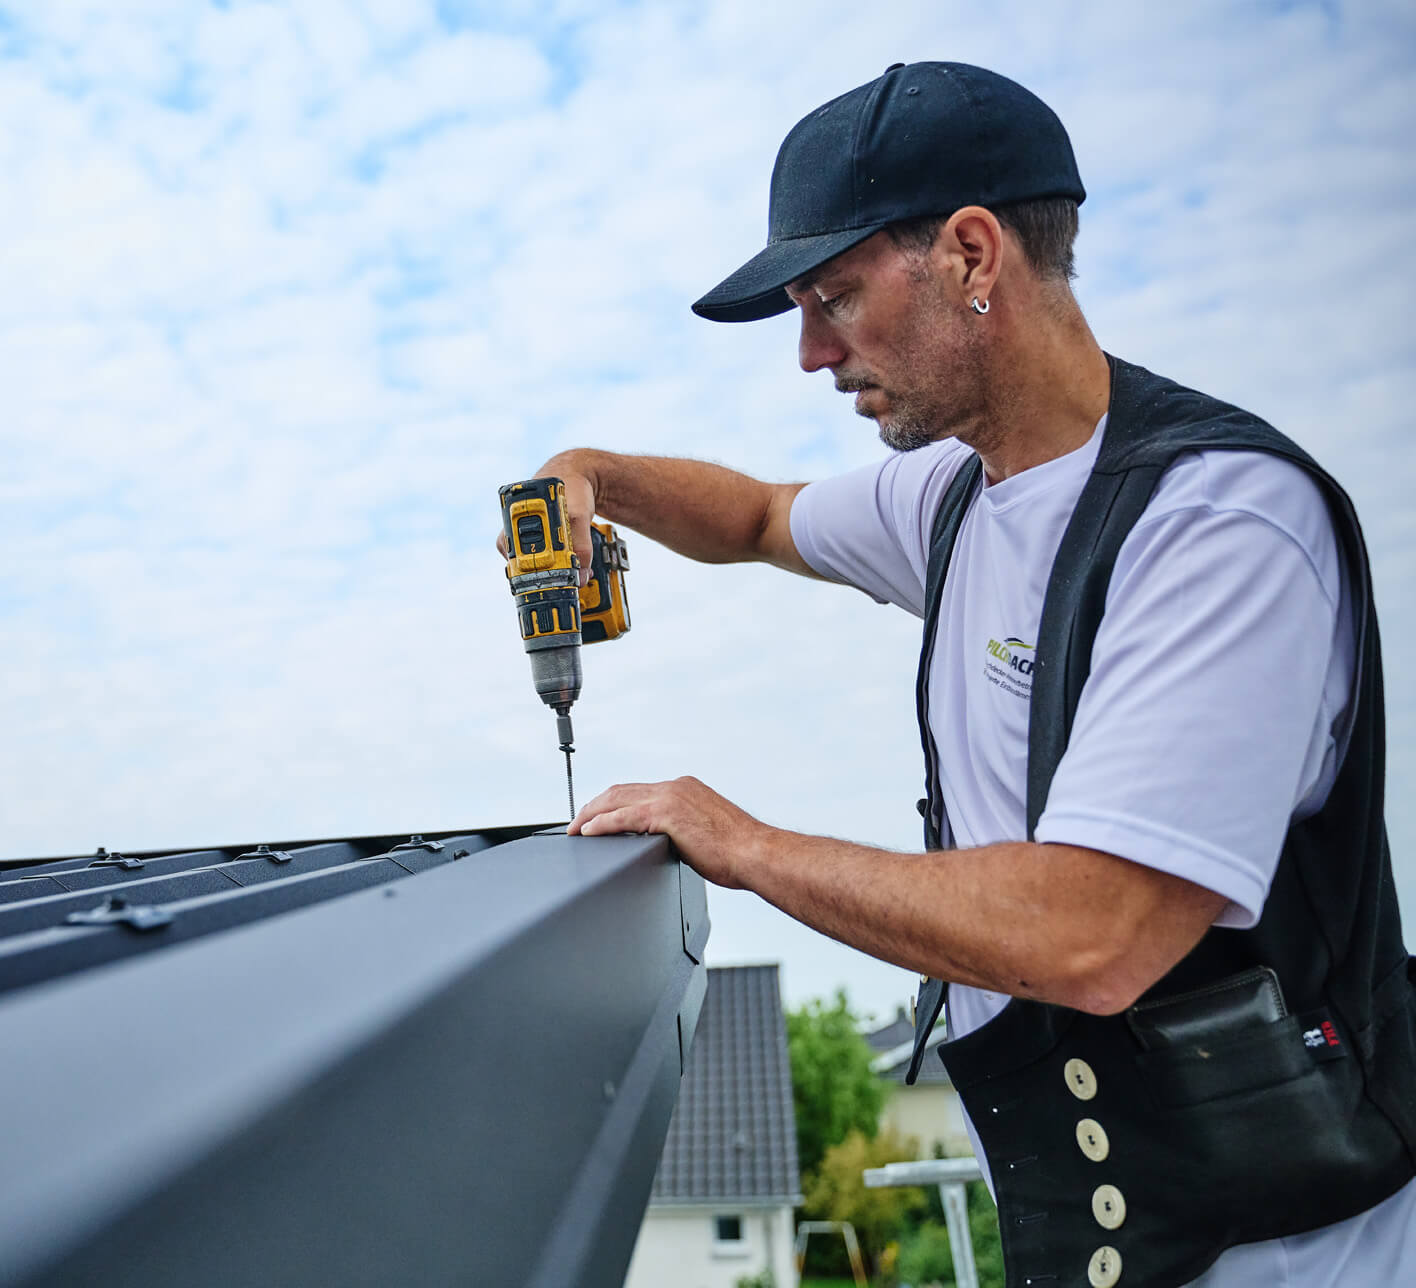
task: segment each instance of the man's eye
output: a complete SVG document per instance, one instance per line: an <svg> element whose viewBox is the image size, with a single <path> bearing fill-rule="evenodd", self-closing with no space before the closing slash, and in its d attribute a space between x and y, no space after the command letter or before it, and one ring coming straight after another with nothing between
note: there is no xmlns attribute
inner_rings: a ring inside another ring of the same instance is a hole
<svg viewBox="0 0 1416 1288"><path fill-rule="evenodd" d="M820 305L823 311L829 314L835 312L844 298L844 291L833 295L819 295Z"/></svg>

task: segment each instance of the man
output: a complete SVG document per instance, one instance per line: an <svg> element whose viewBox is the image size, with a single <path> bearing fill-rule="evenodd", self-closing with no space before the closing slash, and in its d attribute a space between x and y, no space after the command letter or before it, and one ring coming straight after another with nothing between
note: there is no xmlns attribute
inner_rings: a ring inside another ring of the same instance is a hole
<svg viewBox="0 0 1416 1288"><path fill-rule="evenodd" d="M925 853L903 854L766 827L694 780L612 787L579 812L571 832L662 831L707 879L756 893L826 934L922 974L920 1051L948 985L949 1042L941 1047L997 1198L1010 1284L1416 1284L1416 1015L1382 827L1381 665L1365 555L1350 503L1322 469L1263 421L1103 354L1070 294L1071 244L1084 191L1062 123L1026 89L977 67L903 64L809 114L785 139L772 178L769 245L693 307L710 320L747 321L798 307L802 368L828 371L896 452L882 464L809 486L770 486L704 463L570 451L539 471L564 478L576 547L584 556L595 511L701 561L764 560L791 571L854 585L926 618L918 700L928 773Z"/></svg>

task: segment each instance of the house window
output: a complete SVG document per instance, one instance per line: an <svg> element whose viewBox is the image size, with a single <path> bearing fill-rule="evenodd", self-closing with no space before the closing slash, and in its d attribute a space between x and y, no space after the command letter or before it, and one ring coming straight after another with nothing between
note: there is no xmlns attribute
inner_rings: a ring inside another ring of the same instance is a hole
<svg viewBox="0 0 1416 1288"><path fill-rule="evenodd" d="M751 1248L746 1237L743 1215L739 1214L722 1214L713 1216L713 1234L712 1255L716 1258L744 1258L751 1256Z"/></svg>
<svg viewBox="0 0 1416 1288"><path fill-rule="evenodd" d="M740 1215L720 1215L715 1218L715 1242L724 1244L741 1243L743 1239L742 1220Z"/></svg>

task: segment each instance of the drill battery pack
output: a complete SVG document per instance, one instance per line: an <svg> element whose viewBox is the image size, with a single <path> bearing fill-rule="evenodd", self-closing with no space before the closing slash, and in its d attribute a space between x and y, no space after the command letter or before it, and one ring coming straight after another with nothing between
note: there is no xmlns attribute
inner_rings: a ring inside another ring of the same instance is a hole
<svg viewBox="0 0 1416 1288"><path fill-rule="evenodd" d="M625 543L617 535L612 525L606 522L592 523L592 539L593 553L589 582L579 590L583 642L587 644L617 638L629 630L630 622L624 575L629 566Z"/></svg>

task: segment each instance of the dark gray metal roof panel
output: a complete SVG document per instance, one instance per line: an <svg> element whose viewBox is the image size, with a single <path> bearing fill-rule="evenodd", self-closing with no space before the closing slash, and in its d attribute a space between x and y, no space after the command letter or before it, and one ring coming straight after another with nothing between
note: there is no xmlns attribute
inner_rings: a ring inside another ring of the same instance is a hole
<svg viewBox="0 0 1416 1288"><path fill-rule="evenodd" d="M496 1284L618 1286L629 1259L701 1003L704 971L687 950L683 909L701 905L701 879L673 859L663 837L574 838L531 836L373 888L11 993L0 1004L0 1284L7 1288L268 1285ZM416 870L429 860L426 850L394 855ZM250 899L276 888L266 884L236 895Z"/></svg>
<svg viewBox="0 0 1416 1288"><path fill-rule="evenodd" d="M33 877L23 881L8 881L0 884L0 906L14 902L24 901L49 895L67 893L66 887L53 877Z"/></svg>
<svg viewBox="0 0 1416 1288"><path fill-rule="evenodd" d="M235 858L235 852L205 850L149 856L116 856L120 861L90 857L86 860L38 865L6 872L5 887L22 889L26 884L39 880L53 881L68 891L97 888L120 883L137 875L153 876L207 867Z"/></svg>
<svg viewBox="0 0 1416 1288"><path fill-rule="evenodd" d="M697 1035L655 1179L652 1202L662 1204L742 1200L799 1202L800 1189L790 1071L776 965L711 968Z"/></svg>
<svg viewBox="0 0 1416 1288"><path fill-rule="evenodd" d="M361 849L359 857L384 852L409 839L405 832L353 838L307 838L295 840L247 842L217 846L201 851L180 851L175 848L123 851L121 857L101 847L94 853L78 856L34 857L0 857L0 875L29 874L44 874L88 868L101 861L117 857L147 861L156 859L171 860L190 854L203 855L201 865L235 857L242 853L257 850L262 843L271 849L288 851L324 845L349 845ZM563 824L539 823L453 829L423 833L430 840L441 841L450 837L474 833L482 837L492 846L533 835L563 829Z"/></svg>
<svg viewBox="0 0 1416 1288"><path fill-rule="evenodd" d="M70 912L91 909L104 903L102 898L87 890L74 892L60 890L37 898L0 905L0 939L32 931L60 926ZM223 867L211 867L124 883L121 893L133 903L167 902L231 890L237 886Z"/></svg>

